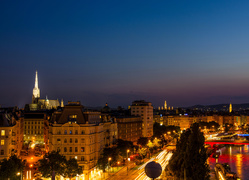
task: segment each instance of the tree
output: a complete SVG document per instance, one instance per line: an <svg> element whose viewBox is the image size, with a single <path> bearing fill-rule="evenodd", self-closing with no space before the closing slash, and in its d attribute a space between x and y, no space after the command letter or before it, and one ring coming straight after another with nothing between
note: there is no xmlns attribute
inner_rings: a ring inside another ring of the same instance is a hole
<svg viewBox="0 0 249 180"><path fill-rule="evenodd" d="M139 148L138 151L139 157L140 159L144 159L147 153L147 149L145 148Z"/></svg>
<svg viewBox="0 0 249 180"><path fill-rule="evenodd" d="M159 123L154 123L153 125L153 129L154 135L152 136L159 138L165 134L169 133L170 131L170 134L174 135L179 132L180 132L180 127L178 126L169 125L171 126L160 125Z"/></svg>
<svg viewBox="0 0 249 180"><path fill-rule="evenodd" d="M124 159L127 155L127 150L129 149L131 153L134 148L133 142L129 141L125 141L120 139L118 139L117 144L117 150L118 154L122 156Z"/></svg>
<svg viewBox="0 0 249 180"><path fill-rule="evenodd" d="M53 171L55 174L56 175L63 175L65 171L66 167L66 163L67 163L65 156L62 155L58 152L60 151L51 151L43 156L43 159L39 160L39 165L38 169L42 174L43 177L47 178L52 177Z"/></svg>
<svg viewBox="0 0 249 180"><path fill-rule="evenodd" d="M143 146L141 147L145 147L147 144L149 140L147 137L140 137L137 142L137 144Z"/></svg>
<svg viewBox="0 0 249 180"><path fill-rule="evenodd" d="M120 156L120 154L117 148L113 147L114 148L104 148L102 153L99 159L98 158L97 167L105 172L106 167L107 168L109 162L111 166L112 162L122 161L120 160L122 160ZM108 159L110 158L112 159L108 162Z"/></svg>
<svg viewBox="0 0 249 180"><path fill-rule="evenodd" d="M82 174L83 173L82 169L83 168L79 166L76 159L74 158L69 159L66 163L66 166L64 176L70 179L74 177L78 174Z"/></svg>
<svg viewBox="0 0 249 180"><path fill-rule="evenodd" d="M189 180L208 180L209 178L209 167L207 163L207 159L208 157L206 151L206 149L204 145L205 139L202 132L200 132L199 125L200 124L194 123L191 128L185 131L181 136L180 140L177 142L176 149L170 161L169 162L167 169L169 174L170 174L178 179L184 179L184 177Z"/></svg>
<svg viewBox="0 0 249 180"><path fill-rule="evenodd" d="M25 166L25 164L26 162L21 159L20 159L15 155L11 155L9 159L3 159L0 163L1 168L0 169L0 179L5 179L9 178L15 180L20 178L21 177L17 175L18 172L22 172Z"/></svg>

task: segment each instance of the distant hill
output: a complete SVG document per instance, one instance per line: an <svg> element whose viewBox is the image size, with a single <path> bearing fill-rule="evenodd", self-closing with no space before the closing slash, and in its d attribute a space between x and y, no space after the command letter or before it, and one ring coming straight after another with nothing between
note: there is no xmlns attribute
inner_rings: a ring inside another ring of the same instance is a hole
<svg viewBox="0 0 249 180"><path fill-rule="evenodd" d="M209 110L214 111L212 110L223 111L228 111L229 107L229 104L219 104L215 105L196 105L188 107L184 107L184 109L189 109L204 110ZM243 104L232 104L232 109L236 111L243 110L249 110L249 103L245 103Z"/></svg>

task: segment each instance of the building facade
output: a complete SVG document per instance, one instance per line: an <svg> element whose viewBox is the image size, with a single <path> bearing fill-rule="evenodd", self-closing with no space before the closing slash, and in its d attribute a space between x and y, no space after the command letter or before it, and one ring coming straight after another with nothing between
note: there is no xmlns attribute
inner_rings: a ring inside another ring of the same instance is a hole
<svg viewBox="0 0 249 180"><path fill-rule="evenodd" d="M130 141L134 143L132 144L136 144L138 139L141 137L142 137L142 125L143 121L142 121L141 117L131 116L124 116L122 117L116 117L116 119L118 127L118 139L123 139L121 140Z"/></svg>
<svg viewBox="0 0 249 180"><path fill-rule="evenodd" d="M23 119L21 116L21 112L14 112L10 113L2 112L0 114L0 160L10 157L10 156L16 154L18 157L19 155L23 145Z"/></svg>
<svg viewBox="0 0 249 180"><path fill-rule="evenodd" d="M29 145L33 144L31 143L43 145L45 143L44 139L44 135L46 134L44 130L45 130L44 124L46 120L46 113L44 112L27 112L29 113L24 113L24 144Z"/></svg>
<svg viewBox="0 0 249 180"><path fill-rule="evenodd" d="M153 136L153 107L151 103L149 102L143 101L145 100L139 100L141 101L136 101L132 102L131 111L131 115L134 116L138 116L142 118L142 136L145 137L149 137Z"/></svg>
<svg viewBox="0 0 249 180"><path fill-rule="evenodd" d="M106 133L108 131L108 136L110 141L114 141L117 136L115 133L117 132L115 122L108 122L108 124L101 122L101 114L93 112L83 112L83 106L78 102L71 102L62 109L64 110L53 113L49 129L49 151L57 150L68 159L73 158L77 159L78 164L83 167L83 172L82 179L92 179L98 175L96 172L96 167L97 161L102 151L106 144L113 144L113 142L105 143Z"/></svg>

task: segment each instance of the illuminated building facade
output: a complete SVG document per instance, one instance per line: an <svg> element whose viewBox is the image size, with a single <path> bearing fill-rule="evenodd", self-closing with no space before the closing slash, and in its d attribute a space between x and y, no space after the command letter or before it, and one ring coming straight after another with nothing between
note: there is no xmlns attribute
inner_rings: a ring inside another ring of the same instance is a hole
<svg viewBox="0 0 249 180"><path fill-rule="evenodd" d="M141 137L142 137L142 125L143 121L142 121L141 117L129 116L123 116L121 117L116 117L116 119L118 126L118 139L121 139L127 141L132 141L134 145L135 144L136 144L138 139Z"/></svg>
<svg viewBox="0 0 249 180"><path fill-rule="evenodd" d="M132 102L131 111L131 115L133 116L137 116L141 117L143 122L142 125L142 136L145 137L149 137L153 136L153 107L151 103L149 102L143 101L145 100L139 100L141 101L136 101Z"/></svg>
<svg viewBox="0 0 249 180"><path fill-rule="evenodd" d="M9 113L3 112L0 113L0 160L7 158L14 154L19 155L23 145L23 119L21 116L21 112L16 111L16 112Z"/></svg>
<svg viewBox="0 0 249 180"><path fill-rule="evenodd" d="M25 113L24 116L24 144L29 145L32 143L43 145L45 143L44 139L44 135L46 135L45 129L44 124L47 124L46 118L46 114L45 113L37 112L32 112L28 113ZM47 132L49 130L47 129L46 129Z"/></svg>
<svg viewBox="0 0 249 180"><path fill-rule="evenodd" d="M65 106L63 110L54 112L51 118L51 123L49 129L49 151L57 150L68 159L73 158L77 159L79 165L83 167L83 173L82 178L89 179L94 178L95 174L97 161L105 145L112 145L115 141L117 137L117 124L114 122L102 122L101 116L100 112L84 112L83 107L79 102L69 102L69 104Z"/></svg>

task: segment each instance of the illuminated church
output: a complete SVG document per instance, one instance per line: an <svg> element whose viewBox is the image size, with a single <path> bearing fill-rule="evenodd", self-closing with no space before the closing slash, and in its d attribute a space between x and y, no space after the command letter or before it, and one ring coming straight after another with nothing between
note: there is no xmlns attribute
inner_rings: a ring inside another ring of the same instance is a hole
<svg viewBox="0 0 249 180"><path fill-rule="evenodd" d="M32 111L48 109L57 109L58 106L64 107L63 99L61 102L61 105L58 99L56 100L49 100L46 95L46 99L40 99L40 90L38 86L38 72L36 71L35 81L35 85L33 89L32 103L30 104L29 105L29 109Z"/></svg>

